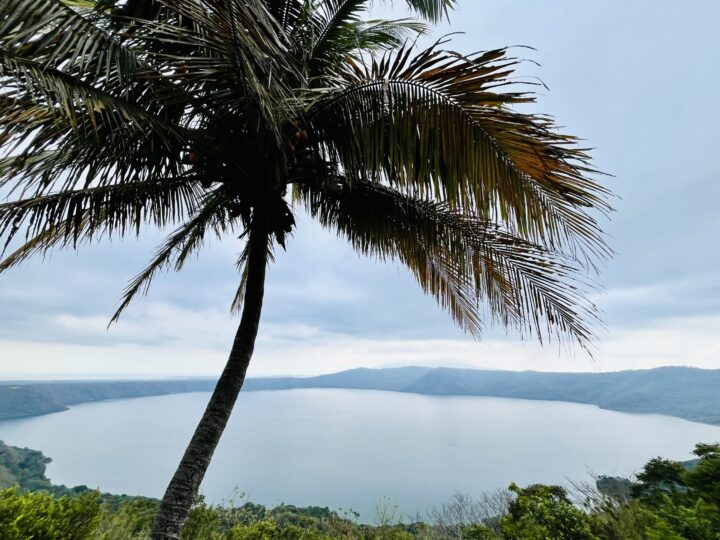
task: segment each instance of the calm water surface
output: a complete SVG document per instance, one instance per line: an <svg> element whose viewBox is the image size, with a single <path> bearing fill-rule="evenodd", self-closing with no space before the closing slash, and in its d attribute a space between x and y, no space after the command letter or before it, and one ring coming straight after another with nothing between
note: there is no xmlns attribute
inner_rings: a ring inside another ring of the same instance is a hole
<svg viewBox="0 0 720 540"><path fill-rule="evenodd" d="M563 483L567 478L586 479L589 471L601 474L628 474L637 470L646 460L657 455L675 459L688 459L695 442L720 441L720 428L669 417L608 412L587 405L479 397L436 397L373 391L303 389L286 391L242 393L201 489L212 503L231 498L235 489L245 493L252 501L267 504L315 505L357 510L368 520L379 498L390 498L406 516L425 511L458 492L474 495L511 483ZM209 398L207 392L82 404L60 413L0 423L0 438L9 444L40 449L54 460L47 469L52 482L70 485L84 484L109 492L160 497Z"/></svg>

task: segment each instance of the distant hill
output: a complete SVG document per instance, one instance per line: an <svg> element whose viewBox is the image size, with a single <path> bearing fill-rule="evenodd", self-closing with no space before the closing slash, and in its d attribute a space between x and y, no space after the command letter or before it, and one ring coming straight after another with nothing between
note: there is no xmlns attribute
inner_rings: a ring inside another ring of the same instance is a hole
<svg viewBox="0 0 720 540"><path fill-rule="evenodd" d="M336 388L392 391L440 396L482 396L570 402L595 405L604 409L626 412L662 414L720 426L720 370L706 370L684 367L667 367L645 370L602 373L569 373L519 372L446 368L403 367L382 369L359 368L338 373L305 378L293 377L247 379L243 391L261 391L309 388ZM213 390L214 381L207 379L184 380L17 383L0 383L0 420L42 414L64 410L70 405L82 402Z"/></svg>
<svg viewBox="0 0 720 540"><path fill-rule="evenodd" d="M334 374L307 378L283 378L251 379L246 382L245 390L273 390L297 388L346 388L384 390L440 396L482 396L570 402L596 405L604 409L626 412L662 414L720 426L720 370L706 370L684 367L667 367L645 370L598 373L569 373L521 372L443 368L405 367L385 369L355 369Z"/></svg>
<svg viewBox="0 0 720 540"><path fill-rule="evenodd" d="M10 446L0 440L0 489L17 485L24 489L46 489L51 485L45 474L46 465L51 460L44 456L40 451Z"/></svg>
<svg viewBox="0 0 720 540"><path fill-rule="evenodd" d="M212 391L216 382L211 379L185 379L181 380L135 381L88 381L22 382L0 383L0 420L39 415L66 410L71 405L87 402L115 399L163 395L180 393Z"/></svg>

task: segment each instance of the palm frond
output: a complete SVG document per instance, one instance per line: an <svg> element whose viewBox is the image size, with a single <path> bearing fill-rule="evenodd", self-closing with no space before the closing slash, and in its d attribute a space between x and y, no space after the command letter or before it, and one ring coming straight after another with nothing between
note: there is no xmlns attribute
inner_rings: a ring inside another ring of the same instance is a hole
<svg viewBox="0 0 720 540"><path fill-rule="evenodd" d="M322 58L333 48L333 44L341 38L344 30L349 26L360 22L359 15L367 8L368 0L320 0L314 11L314 19L317 35L312 45L310 53L311 58Z"/></svg>
<svg viewBox="0 0 720 540"><path fill-rule="evenodd" d="M236 266L240 274L240 278L236 292L231 303L230 310L231 314L240 314L244 303L247 290L247 283L249 267L247 263L250 256L250 246L248 241L237 260ZM267 249L266 260L270 263L274 262L275 256L271 242L266 242ZM243 236L250 235L249 226Z"/></svg>
<svg viewBox="0 0 720 540"><path fill-rule="evenodd" d="M3 81L4 99L0 104L0 117L8 130L13 129L13 123L7 121L12 117L4 107L11 107L13 102L21 102L26 107L30 103L53 113L57 116L80 136L115 137L114 143L121 145L128 131L145 133L148 139L155 135L160 143L168 147L179 140L182 144L188 139L182 136L182 129L158 115L149 112L123 98L115 96L87 83L81 79L25 58L9 55L0 50L0 75ZM25 125L14 131L21 137Z"/></svg>
<svg viewBox="0 0 720 540"><path fill-rule="evenodd" d="M108 30L108 20L103 18L99 12L87 9L82 10L86 15L58 0L4 0L0 5L0 49L22 57L31 58L45 67L59 69L76 76L91 84L100 83L108 87L126 87L138 74L149 70L133 51L127 47Z"/></svg>
<svg viewBox="0 0 720 540"><path fill-rule="evenodd" d="M248 2L240 0L202 0L190 2L178 0L171 0L162 3L168 8L154 21L142 20L143 26L150 24L159 42L164 41L168 44L184 45L202 45L210 50L230 54L242 59L245 65L266 66L278 61L286 49L281 28L263 2ZM138 27L139 36L146 38L154 36ZM181 37L186 37L194 36L195 43L185 43ZM171 49L161 51L170 56L174 55ZM182 29L186 33L177 33ZM154 27L153 22L160 24ZM180 37L177 41L174 36Z"/></svg>
<svg viewBox="0 0 720 540"><path fill-rule="evenodd" d="M28 179L51 190L54 178L65 177L72 183L65 186L72 189L81 176L96 175L92 180L105 182L111 177L171 176L180 174L180 168L171 166L188 140L187 133L177 123L184 107L167 99L174 89L131 49L118 40L98 12L85 9L86 17L58 1L34 0L19 2L9 0L0 6L0 136L5 157L20 148L25 155L49 157L53 151L56 159L42 163L36 159L33 171L38 173L34 178L26 174L16 176L26 192L29 187ZM14 179L0 177L0 185ZM161 90L165 100L159 99ZM178 90L184 100L187 96Z"/></svg>
<svg viewBox="0 0 720 540"><path fill-rule="evenodd" d="M411 19L394 19L392 20L375 20L363 21L354 26L355 35L353 39L356 50L366 53L382 52L402 47L406 42L428 32L428 28L424 23Z"/></svg>
<svg viewBox="0 0 720 540"><path fill-rule="evenodd" d="M122 313L138 294L146 294L156 273L168 267L173 267L175 271L181 270L188 258L202 246L208 231L214 233L219 239L232 228L232 220L228 219L227 210L223 207L227 201L227 197L223 190L218 189L208 194L204 203L190 219L173 232L159 248L151 261L128 285L124 291L121 303L111 319L111 324L119 319Z"/></svg>
<svg viewBox="0 0 720 540"><path fill-rule="evenodd" d="M310 64L310 72L314 76L322 73L324 64L334 64L347 55L354 56L361 54L401 47L410 38L416 39L419 35L425 33L427 29L424 23L414 19L382 20L369 20L364 16L370 7L369 0L319 0L313 9L311 22L313 37L307 52ZM445 3L447 8L453 2L407 2L414 9L424 18L434 20L436 11Z"/></svg>
<svg viewBox="0 0 720 540"><path fill-rule="evenodd" d="M308 10L308 6L306 0L265 0L269 11L288 36L293 34L303 19L305 18L305 14Z"/></svg>
<svg viewBox="0 0 720 540"><path fill-rule="evenodd" d="M338 27L329 35L325 36L325 41L310 49L309 69L312 77L333 76L334 70L328 67L344 63L348 56L360 61L363 54L387 52L401 47L409 41L414 41L428 30L424 23L411 19L381 20L365 20L359 17L350 19Z"/></svg>
<svg viewBox="0 0 720 540"><path fill-rule="evenodd" d="M241 312L245 297L248 273L248 268L245 263L247 259L247 247L243 252L239 260L237 265L240 272L240 280L229 311L233 314L239 314Z"/></svg>
<svg viewBox="0 0 720 540"><path fill-rule="evenodd" d="M441 21L443 17L447 17L449 11L455 7L456 0L406 0L407 5L419 15L431 22L436 23Z"/></svg>
<svg viewBox="0 0 720 540"><path fill-rule="evenodd" d="M143 224L151 224L160 227L179 222L196 209L201 201L201 191L195 179L185 177L158 180L154 182L145 181L64 191L0 204L0 238L4 238L6 247L20 233L24 232L26 242L41 236L48 231L63 231L68 242L89 241L104 236L124 235L132 230L138 236ZM46 248L53 245L45 241Z"/></svg>
<svg viewBox="0 0 720 540"><path fill-rule="evenodd" d="M324 225L346 237L359 252L382 259L396 260L408 267L425 292L431 294L464 330L477 337L481 333L484 307L488 309L491 319L505 326L535 334L541 341L546 337L569 338L587 348L592 338L592 325L597 322L596 308L583 296L589 285L582 278L581 268L576 261L519 237L493 223L460 213L443 203L416 199L372 182L355 180L351 183L339 182L317 186L297 186L297 194L313 215Z"/></svg>
<svg viewBox="0 0 720 540"><path fill-rule="evenodd" d="M288 54L285 33L263 2L247 2L240 0L202 0L195 2L175 1L164 3L167 7L153 20L144 20L134 28L133 38L150 51L149 56L167 78L193 96L196 107L208 102L215 108L223 107L258 114L256 122L270 127L279 133L280 118L287 115L289 89L284 81L298 77L297 67Z"/></svg>
<svg viewBox="0 0 720 540"><path fill-rule="evenodd" d="M80 226L78 223L63 222L53 227L47 229L34 237L29 239L5 258L0 260L0 273L5 271L20 264L26 260L38 254L45 254L54 247L65 247L72 244L72 236L70 232L70 228ZM7 241L4 249L8 247Z"/></svg>
<svg viewBox="0 0 720 540"><path fill-rule="evenodd" d="M568 337L587 347L596 310L584 297L583 266L609 255L598 221L609 210L609 192L599 184L588 154L577 139L561 134L549 117L518 112L519 107L535 98L513 82L517 61L503 49L465 56L435 46L417 53L411 38L426 27L416 20L366 21L370 0L128 0L5 0L0 3L0 189L9 202L0 204L0 236L12 253L0 263L0 271L57 247L73 248L100 237L138 234L144 225L177 227L159 248L149 265L128 284L113 320L168 266L179 270L209 235L229 234L235 223L258 224L282 248L296 222L284 196L290 183L321 223L348 238L358 252L406 264L421 286L469 333L478 336L486 319L536 335ZM454 0L405 0L419 20L438 22L455 4ZM243 303L246 251L239 257L240 280L233 307Z"/></svg>
<svg viewBox="0 0 720 540"><path fill-rule="evenodd" d="M466 57L434 46L413 57L408 46L394 55L372 59L368 65L349 60L340 76L342 82L337 89L328 89L315 105L309 122L330 160L340 162L350 179L374 178L415 197L445 200L451 207L491 220L501 221L521 236L556 247L570 247L606 256L607 250L594 212L607 213L610 209L607 199L610 193L595 180L589 156L575 138L558 133L551 118L518 112L511 107L533 101L532 95L505 89L513 85L510 77L517 63L501 49Z"/></svg>

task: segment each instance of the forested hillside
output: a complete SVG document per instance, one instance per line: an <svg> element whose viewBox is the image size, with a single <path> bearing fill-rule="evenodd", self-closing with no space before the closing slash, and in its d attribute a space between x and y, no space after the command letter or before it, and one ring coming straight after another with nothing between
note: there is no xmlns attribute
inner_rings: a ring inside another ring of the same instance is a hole
<svg viewBox="0 0 720 540"><path fill-rule="evenodd" d="M26 382L0 383L0 420L45 414L66 410L68 406L79 403L114 399L161 395L190 392L211 391L215 383L212 379L188 379L186 380L137 381L90 381L46 382L32 383Z"/></svg>
<svg viewBox="0 0 720 540"><path fill-rule="evenodd" d="M645 370L602 373L557 373L500 371L444 368L404 367L383 369L360 368L332 374L304 378L292 377L247 379L243 391L262 391L307 388L335 388L392 391L441 396L480 396L572 402L595 405L604 409L624 412L661 414L680 417L688 420L720 425L720 370L706 370L683 367L667 367ZM62 411L72 404L103 400L212 390L215 381L209 379L186 379L188 380L18 383L0 384L0 420Z"/></svg>
<svg viewBox="0 0 720 540"><path fill-rule="evenodd" d="M706 370L683 367L666 367L646 370L600 373L565 373L521 372L442 368L406 367L374 370L362 368L329 375L306 378L255 379L246 381L246 390L266 390L300 388L347 388L385 390L443 396L483 396L571 402L596 405L604 409L627 412L664 414L701 422L720 425L720 370Z"/></svg>

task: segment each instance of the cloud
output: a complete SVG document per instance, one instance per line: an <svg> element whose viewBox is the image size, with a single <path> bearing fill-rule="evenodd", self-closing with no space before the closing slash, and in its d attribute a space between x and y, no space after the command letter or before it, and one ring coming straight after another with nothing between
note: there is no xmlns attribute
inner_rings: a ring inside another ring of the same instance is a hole
<svg viewBox="0 0 720 540"><path fill-rule="evenodd" d="M267 323L262 325L250 371L251 376L310 375L332 372L360 366L418 365L520 370L565 371L606 371L649 368L661 365L689 365L707 368L718 368L720 356L720 342L716 339L720 325L720 313L710 316L667 319L637 328L611 330L599 345L595 361L581 352L558 351L558 345L541 346L532 341L523 342L507 338L492 338L478 342L467 339L416 338L410 339L371 338L329 331L315 326L296 323ZM93 374L97 377L140 376L215 376L222 370L237 322L216 311L189 310L170 305L161 304L149 306L109 332L105 331L105 318L64 315L53 318L50 324L56 326L55 332L74 336L74 342L0 341L0 378L42 376L84 377Z"/></svg>
<svg viewBox="0 0 720 540"><path fill-rule="evenodd" d="M716 338L720 327L720 313L715 315L668 318L643 327L619 330L611 334L600 345L599 360L604 367L611 370L644 368L659 365L685 365L715 369L720 368L720 341Z"/></svg>
<svg viewBox="0 0 720 540"><path fill-rule="evenodd" d="M161 378L177 376L189 376L218 375L227 355L211 349L180 347L163 347L144 345L80 345L72 344L0 340L0 377L7 380L34 379L68 379Z"/></svg>
<svg viewBox="0 0 720 540"><path fill-rule="evenodd" d="M592 295L591 299L605 312L607 322L616 325L632 326L643 325L653 321L682 316L705 315L716 312L720 303L720 281L715 274L706 274L701 273L677 279L658 281L649 284L614 287L602 292Z"/></svg>

